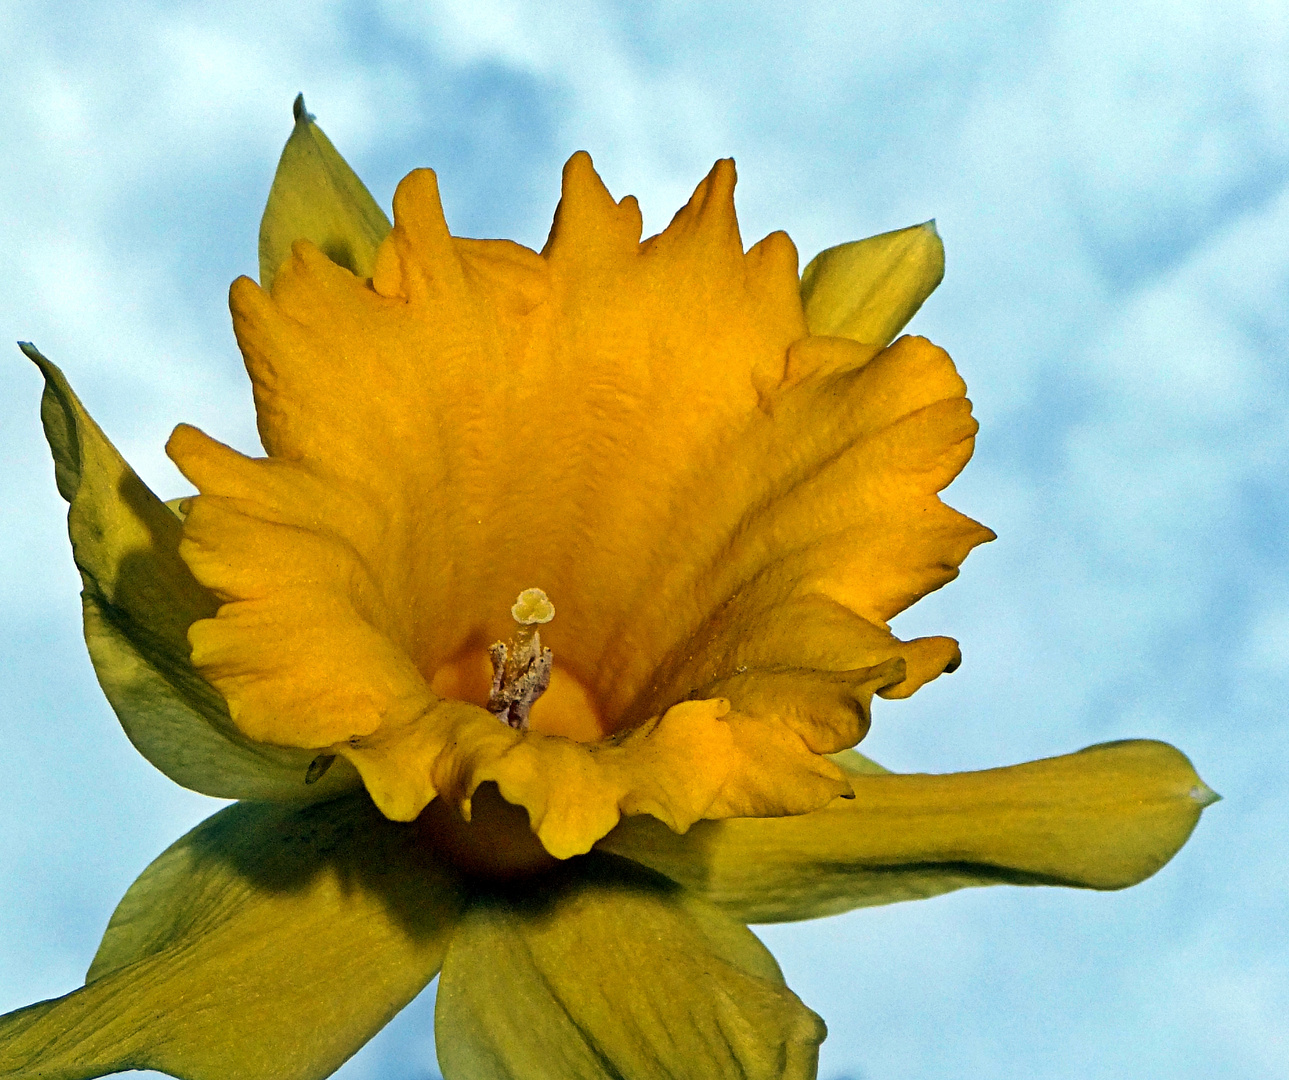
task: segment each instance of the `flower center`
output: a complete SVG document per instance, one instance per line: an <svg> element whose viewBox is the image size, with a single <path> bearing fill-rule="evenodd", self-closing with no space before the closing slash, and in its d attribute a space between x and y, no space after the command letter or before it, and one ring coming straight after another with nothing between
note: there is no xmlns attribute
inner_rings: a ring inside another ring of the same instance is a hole
<svg viewBox="0 0 1289 1080"><path fill-rule="evenodd" d="M431 678L431 689L439 696L478 703L515 729L587 742L599 741L609 733L593 694L577 675L554 657L552 650L542 644L539 629L553 619L556 609L541 588L524 589L510 611L517 625L511 640L484 646L488 638L477 634L462 651L438 667Z"/></svg>
<svg viewBox="0 0 1289 1080"><path fill-rule="evenodd" d="M435 798L418 817L416 827L433 848L467 873L502 880L530 875L554 867L558 863L545 849L533 832L527 811L502 799L494 783L485 783L477 789L471 801L471 820L467 823L444 798Z"/></svg>
<svg viewBox="0 0 1289 1080"><path fill-rule="evenodd" d="M537 626L546 624L554 617L555 609L544 592L537 588L529 588L522 591L510 611L519 627L509 643L496 642L489 647L489 654L493 667L491 690L486 708L513 728L527 731L529 713L534 703L550 685L553 662L552 650L542 646Z"/></svg>

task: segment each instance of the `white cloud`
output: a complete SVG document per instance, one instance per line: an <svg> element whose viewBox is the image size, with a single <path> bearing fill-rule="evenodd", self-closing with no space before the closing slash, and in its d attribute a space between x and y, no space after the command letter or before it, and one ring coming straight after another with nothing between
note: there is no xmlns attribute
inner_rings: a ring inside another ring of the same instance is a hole
<svg viewBox="0 0 1289 1080"><path fill-rule="evenodd" d="M923 5L576 3L559 8L514 0L439 3L121 6L9 4L2 13L0 99L10 134L0 175L1 323L63 362L97 417L154 485L179 483L159 447L180 418L250 448L255 433L221 294L231 276L254 267L254 219L299 90L384 199L407 166L432 163L473 228L516 227L539 243L557 194L558 164L573 148L590 148L615 193L641 196L648 228L662 227L717 155L738 154L745 239L786 226L807 256L826 244L935 216L948 243L949 277L917 321L960 360L984 423L979 456L948 498L998 529L1000 541L969 560L962 579L903 618L904 632L959 634L968 665L907 703L881 703L872 746L901 767L980 766L1134 733L1179 739L1229 798L1207 817L1184 860L1129 899L987 896L865 916L784 935L785 966L825 997L814 1001L833 1021L828 1067L923 1077L966 1062L959 1075L1053 1075L1051 1035L1094 1048L1101 1075L1164 1076L1150 1032L1176 1037L1168 1067L1265 1077L1283 1049L1267 1031L1287 1005L1289 956L1249 897L1265 894L1271 793L1286 783L1279 731L1289 669L1286 431L1289 198L1282 179L1289 152L1289 16L1281 3ZM111 816L113 838L75 830L88 789L108 793L132 752L116 732L59 728L55 762L42 717L93 713L86 670L75 693L32 689L36 662L19 653L22 673L6 674L5 736L31 786L0 818L3 836L68 837L69 860L52 859L43 884L16 884L32 867L12 844L0 900L0 994L12 1005L30 964L45 963L50 993L77 971L39 905L77 882L74 854L102 845L105 873L78 886L78 942L89 941L147 848L202 812L182 801ZM15 352L0 425L4 613L12 640L50 634L49 656L77 657L73 574L33 414L39 386ZM1250 933L1176 940L1186 919L1202 927L1251 925ZM997 1025L1008 1009L1027 1010L1014 1042ZM882 968L863 983L839 952ZM1195 989L1187 998L1160 1001L1161 982ZM1122 1009L1087 1007L1108 986ZM1049 946L1075 966L1043 965ZM1077 926L1078 955L1058 943Z"/></svg>

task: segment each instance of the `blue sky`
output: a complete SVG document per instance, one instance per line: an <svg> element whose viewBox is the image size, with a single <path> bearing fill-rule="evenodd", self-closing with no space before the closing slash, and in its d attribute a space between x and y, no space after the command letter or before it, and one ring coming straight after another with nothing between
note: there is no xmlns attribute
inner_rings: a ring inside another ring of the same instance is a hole
<svg viewBox="0 0 1289 1080"><path fill-rule="evenodd" d="M662 227L718 156L736 156L744 240L786 228L805 258L834 243L936 217L947 248L947 277L912 327L949 349L967 380L982 428L976 456L947 500L999 532L951 585L899 618L897 631L957 636L966 663L907 702L879 702L866 751L896 770L944 771L1005 764L1135 735L1180 745L1225 800L1208 813L1190 844L1157 878L1123 894L996 888L763 931L796 991L829 1022L822 1079L1283 1077L1289 1009L1289 813L1289 531L1289 8L1275 2L905 4L524 2L131 4L7 2L1 7L0 322L8 339L32 339L63 368L94 415L147 481L167 498L187 490L160 448L181 419L245 449L256 447L249 391L227 321L226 284L255 266L257 220L298 91L383 204L409 168L434 166L455 232L542 244L568 154L587 148L613 193L638 195L649 231ZM117 898L152 857L215 805L173 785L134 754L99 694L78 636L78 586L38 419L40 378L16 350L0 371L0 737L8 751L6 798L0 802L0 1012L77 986ZM433 1076L432 999L427 992L343 1071L350 1080Z"/></svg>

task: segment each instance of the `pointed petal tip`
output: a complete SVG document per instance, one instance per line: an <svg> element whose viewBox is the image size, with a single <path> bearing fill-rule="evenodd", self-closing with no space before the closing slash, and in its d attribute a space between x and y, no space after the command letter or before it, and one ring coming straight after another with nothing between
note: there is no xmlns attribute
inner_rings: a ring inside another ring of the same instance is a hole
<svg viewBox="0 0 1289 1080"><path fill-rule="evenodd" d="M1222 796L1211 788L1200 779L1189 791L1188 795L1202 810L1222 800Z"/></svg>
<svg viewBox="0 0 1289 1080"><path fill-rule="evenodd" d="M562 191L567 192L573 188L577 188L587 184L603 187L603 183L596 171L592 157L587 150L576 150L566 161L562 171Z"/></svg>
<svg viewBox="0 0 1289 1080"><path fill-rule="evenodd" d="M847 337L862 343L889 345L944 278L944 245L933 220L825 249L809 262L801 276L801 293L809 330L814 335Z"/></svg>
<svg viewBox="0 0 1289 1080"><path fill-rule="evenodd" d="M317 118L307 110L302 92L299 92L294 100L292 109L294 121L298 124L302 122L307 123L312 122Z"/></svg>
<svg viewBox="0 0 1289 1080"><path fill-rule="evenodd" d="M34 361L38 358L42 358L42 355L32 342L28 341L18 341L17 344L19 348L26 357Z"/></svg>

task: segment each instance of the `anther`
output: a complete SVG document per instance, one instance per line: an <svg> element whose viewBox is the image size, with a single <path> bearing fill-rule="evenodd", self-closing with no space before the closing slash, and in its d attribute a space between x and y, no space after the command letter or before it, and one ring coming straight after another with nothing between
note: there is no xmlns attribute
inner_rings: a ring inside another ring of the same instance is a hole
<svg viewBox="0 0 1289 1080"><path fill-rule="evenodd" d="M549 685L553 660L551 649L542 647L538 626L547 623L554 617L555 609L542 589L530 588L522 591L510 611L519 628L509 643L497 642L488 649L494 671L487 709L514 729L526 730L530 708Z"/></svg>

